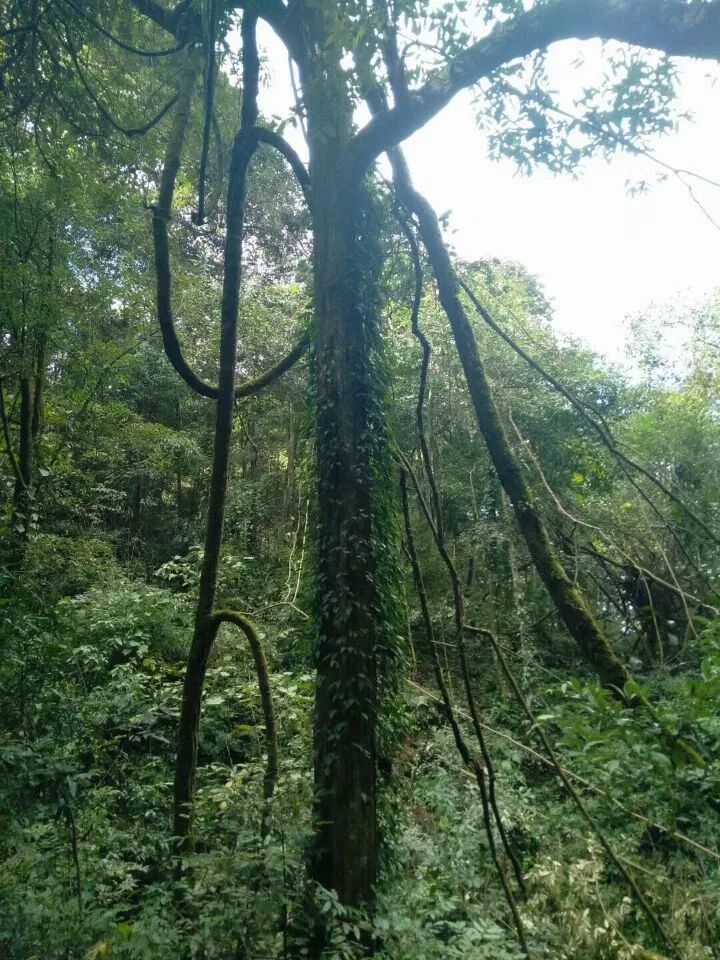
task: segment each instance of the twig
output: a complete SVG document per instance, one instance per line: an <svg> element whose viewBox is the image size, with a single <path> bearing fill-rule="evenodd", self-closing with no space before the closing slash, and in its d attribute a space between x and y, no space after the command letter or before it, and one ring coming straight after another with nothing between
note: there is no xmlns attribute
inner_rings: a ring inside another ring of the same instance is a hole
<svg viewBox="0 0 720 960"><path fill-rule="evenodd" d="M466 766L473 774L480 791L484 824L490 851L505 897L512 915L518 939L525 953L526 957L530 957L523 926L514 897L499 859L490 817L490 802L488 790L485 780L485 772L477 759L472 757L460 729L437 654L435 637L418 559L414 543L407 492L407 476L405 471L401 470L400 487L408 554L421 607L427 642L437 684L458 751Z"/></svg>

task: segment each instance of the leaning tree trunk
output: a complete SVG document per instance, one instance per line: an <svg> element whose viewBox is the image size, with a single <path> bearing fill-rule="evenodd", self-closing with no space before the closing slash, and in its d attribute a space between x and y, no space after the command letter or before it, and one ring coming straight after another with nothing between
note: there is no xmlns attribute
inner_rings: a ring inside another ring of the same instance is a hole
<svg viewBox="0 0 720 960"><path fill-rule="evenodd" d="M560 616L584 657L595 669L603 685L621 690L630 676L621 660L617 657L580 588L570 580L552 543L520 464L511 447L482 362L472 326L460 298L460 288L433 208L413 187L402 155L396 149L391 155L395 179L403 203L416 214L421 235L436 277L441 303L450 323L479 428L500 481L513 507L519 528L534 564Z"/></svg>

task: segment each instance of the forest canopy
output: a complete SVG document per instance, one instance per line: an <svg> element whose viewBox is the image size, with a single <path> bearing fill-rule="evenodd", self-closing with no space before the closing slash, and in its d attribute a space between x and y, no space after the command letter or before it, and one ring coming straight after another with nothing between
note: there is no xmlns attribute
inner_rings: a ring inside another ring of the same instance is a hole
<svg viewBox="0 0 720 960"><path fill-rule="evenodd" d="M0 957L10 960L352 958L387 960L562 958L569 960L698 960L716 956L720 937L720 409L720 294L647 310L628 322L629 365L617 365L558 331L543 281L514 259L458 256L440 215L415 186L402 143L468 90L487 152L530 176L539 169L573 177L589 158L650 153L658 136L677 129L680 60L720 61L720 0L490 0L425 4L416 0L0 0ZM580 92L555 89L545 61L551 44L603 41L604 72ZM289 115L263 116L261 92L292 78ZM258 27L274 32L287 63L264 57ZM660 164L690 192L699 173Z"/></svg>

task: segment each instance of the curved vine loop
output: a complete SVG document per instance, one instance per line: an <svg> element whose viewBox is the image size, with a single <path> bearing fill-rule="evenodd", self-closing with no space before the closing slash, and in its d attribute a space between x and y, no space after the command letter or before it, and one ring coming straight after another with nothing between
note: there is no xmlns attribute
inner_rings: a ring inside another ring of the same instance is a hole
<svg viewBox="0 0 720 960"><path fill-rule="evenodd" d="M277 735L277 728L268 667L264 648L254 625L242 612L224 609L220 609L211 615L212 627L216 633L221 623L233 623L246 637L250 647L255 666L263 713L265 729L265 745L267 757L266 768L263 783L263 795L264 805L261 824L261 839L265 840L270 830L270 806L277 784L279 761L279 751Z"/></svg>
<svg viewBox="0 0 720 960"><path fill-rule="evenodd" d="M190 51L181 80L177 100L177 107L169 135L160 181L157 203L151 208L157 289L156 298L158 320L167 357L176 372L196 394L212 400L218 400L219 388L204 381L192 368L184 356L173 318L171 298L171 274L168 230L177 176L191 111L193 92L199 69L198 53ZM290 164L308 205L310 200L310 180L304 165L295 151L279 134L267 129L256 126L243 132L246 147L253 151L259 143L265 143L279 152ZM252 396L273 382L294 366L306 350L309 340L306 332L286 356L260 375L235 386L235 399Z"/></svg>

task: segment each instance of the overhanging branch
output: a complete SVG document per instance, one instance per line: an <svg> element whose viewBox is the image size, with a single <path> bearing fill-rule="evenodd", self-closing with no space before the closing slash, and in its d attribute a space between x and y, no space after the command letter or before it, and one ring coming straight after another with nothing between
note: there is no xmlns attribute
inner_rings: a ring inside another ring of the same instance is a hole
<svg viewBox="0 0 720 960"><path fill-rule="evenodd" d="M417 90L408 92L395 106L376 115L356 137L350 148L350 168L360 174L382 153L407 138L435 116L457 93L487 77L504 64L522 58L555 42L568 39L586 40L597 38L662 50L672 56L720 59L720 0L609 0L550 0L495 27L488 35L461 52L442 67L434 71L424 85Z"/></svg>

